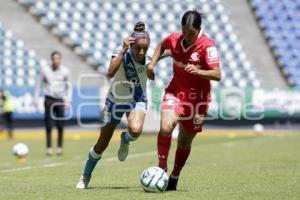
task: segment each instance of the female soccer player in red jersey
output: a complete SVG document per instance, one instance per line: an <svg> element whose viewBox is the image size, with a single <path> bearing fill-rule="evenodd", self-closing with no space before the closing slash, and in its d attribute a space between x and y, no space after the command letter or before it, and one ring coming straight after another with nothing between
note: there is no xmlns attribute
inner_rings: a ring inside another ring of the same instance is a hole
<svg viewBox="0 0 300 200"><path fill-rule="evenodd" d="M180 126L174 167L171 173L167 190L176 190L179 175L190 153L192 142L196 134L202 131L203 120L207 113L210 100L211 87L210 82L212 80L221 81L220 60L213 40L208 37L201 29L201 14L195 10L185 12L181 21L182 29L182 33L172 33L158 45L152 58L151 62L148 66L147 71L148 78L154 80L154 73L153 69L159 58L166 50L171 53L173 60L173 68L174 74L172 79L166 89L161 108L161 115L160 128L157 140L157 146L159 163L159 167L167 170L167 160L171 142L171 138L172 132L179 121Z"/></svg>

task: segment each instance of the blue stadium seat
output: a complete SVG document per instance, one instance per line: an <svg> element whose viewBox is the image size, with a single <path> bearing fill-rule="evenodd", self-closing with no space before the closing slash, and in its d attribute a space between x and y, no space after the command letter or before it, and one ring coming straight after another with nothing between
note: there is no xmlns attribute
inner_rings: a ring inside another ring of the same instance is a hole
<svg viewBox="0 0 300 200"><path fill-rule="evenodd" d="M300 0L288 0L276 1L276 3L271 0L249 0L250 4L253 8L261 26L264 32L265 36L277 59L281 67L284 74L287 78L289 83L299 88L300 82L299 73L300 75L300 14Z"/></svg>
<svg viewBox="0 0 300 200"><path fill-rule="evenodd" d="M155 48L156 44L165 37L170 32L181 31L180 22L181 14L188 9L199 8L205 13L204 26L205 31L216 41L222 59L223 71L238 71L239 75L231 76L226 76L222 83L213 85L229 87L233 86L238 87L260 87L260 82L256 77L251 65L246 55L232 26L229 18L225 10L224 4L218 0L201 0L195 1L189 0L188 2L177 0L149 1L141 1L127 0L123 1L113 0L27 0L17 0L22 4L30 7L30 12L34 15L41 18L41 23L48 27L52 28L52 33L62 38L63 42L73 48L76 54L86 57L89 64L96 66L107 66L110 59L112 50L122 43L123 38L132 32L133 24L138 20L143 20L146 24L151 36L151 48ZM166 59L159 62L158 66L159 72L156 84L162 86L167 84L172 74L171 59ZM238 80L243 79L247 80L240 84ZM263 4L265 9L269 4ZM262 8L260 14L264 13ZM247 75L251 72L251 76Z"/></svg>
<svg viewBox="0 0 300 200"><path fill-rule="evenodd" d="M6 29L0 24L0 72L1 70L0 79L0 87L5 86L34 86L35 84L36 75L38 75L41 64L37 57L35 56L34 52L26 49L24 45L23 41L16 39L12 32Z"/></svg>

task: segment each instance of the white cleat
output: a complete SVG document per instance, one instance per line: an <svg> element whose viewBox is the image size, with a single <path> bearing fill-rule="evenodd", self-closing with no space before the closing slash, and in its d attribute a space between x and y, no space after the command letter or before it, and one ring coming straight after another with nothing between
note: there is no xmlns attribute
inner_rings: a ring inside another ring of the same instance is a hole
<svg viewBox="0 0 300 200"><path fill-rule="evenodd" d="M120 148L119 146L118 155L118 159L121 161L127 160L126 159L128 155L129 149L129 145L128 143L124 143L124 139L126 132L123 132L121 135Z"/></svg>
<svg viewBox="0 0 300 200"><path fill-rule="evenodd" d="M88 187L88 183L89 185L90 179L92 177L83 176L83 174L80 178L80 179L76 186L77 189L87 189Z"/></svg>

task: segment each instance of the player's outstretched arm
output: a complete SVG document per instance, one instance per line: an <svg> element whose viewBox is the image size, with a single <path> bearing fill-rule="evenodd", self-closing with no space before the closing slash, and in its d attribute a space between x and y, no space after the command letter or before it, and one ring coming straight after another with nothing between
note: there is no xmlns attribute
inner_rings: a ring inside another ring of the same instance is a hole
<svg viewBox="0 0 300 200"><path fill-rule="evenodd" d="M155 65L159 60L161 56L164 52L166 50L162 47L162 43L159 43L155 50L155 51L152 57L151 61L147 66L147 75L150 80L154 80L155 76L154 71L154 67Z"/></svg>
<svg viewBox="0 0 300 200"><path fill-rule="evenodd" d="M127 51L131 44L133 44L135 42L135 38L129 37L124 40L122 49L120 51L116 56L112 58L110 64L107 75L109 78L113 78L116 73L118 70L122 61L124 55Z"/></svg>

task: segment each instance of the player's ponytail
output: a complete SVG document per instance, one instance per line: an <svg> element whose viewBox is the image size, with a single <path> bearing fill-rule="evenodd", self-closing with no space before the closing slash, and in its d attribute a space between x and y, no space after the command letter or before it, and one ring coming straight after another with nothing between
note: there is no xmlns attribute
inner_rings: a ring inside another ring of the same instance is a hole
<svg viewBox="0 0 300 200"><path fill-rule="evenodd" d="M186 26L191 27L197 29L201 29L202 18L202 14L195 9L188 11L185 13L184 14L182 18L181 23L182 26Z"/></svg>
<svg viewBox="0 0 300 200"><path fill-rule="evenodd" d="M145 24L142 22L137 22L134 27L134 31L131 35L131 37L133 37L137 39L140 38L148 38L150 41L149 33L145 31Z"/></svg>

